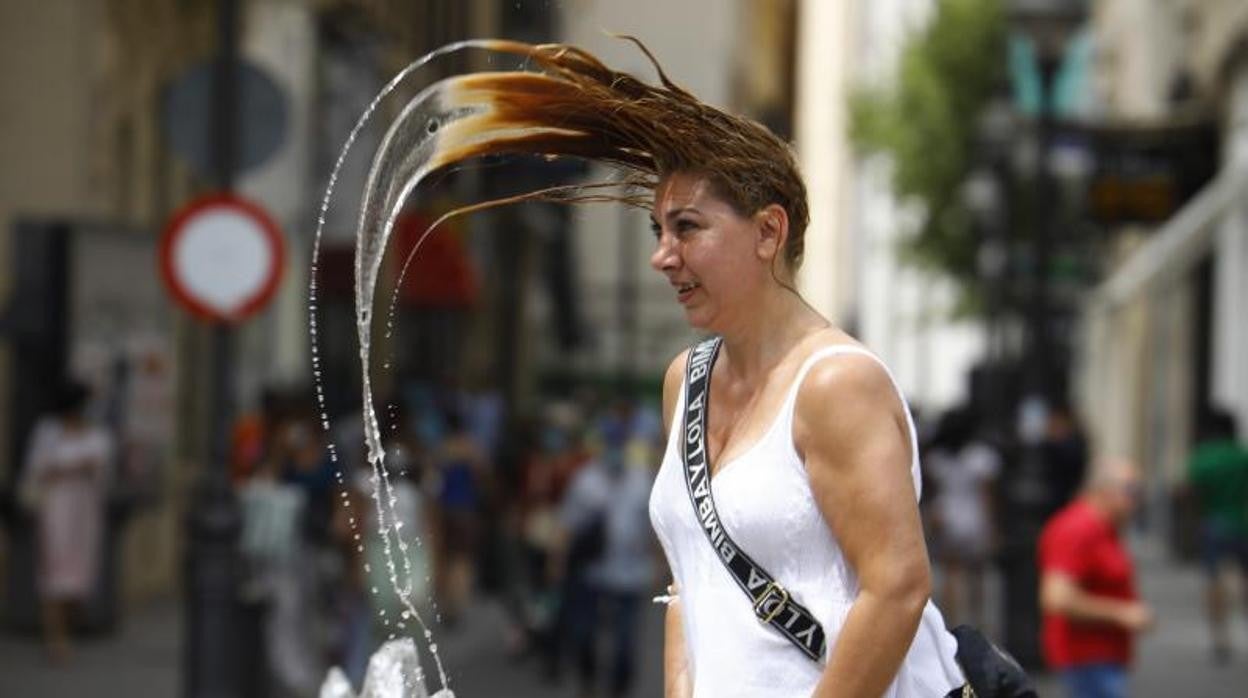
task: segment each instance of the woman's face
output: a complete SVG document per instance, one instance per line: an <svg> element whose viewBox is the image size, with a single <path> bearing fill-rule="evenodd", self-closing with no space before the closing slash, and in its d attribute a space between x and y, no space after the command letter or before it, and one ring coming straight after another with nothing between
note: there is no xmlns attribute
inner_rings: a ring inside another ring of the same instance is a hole
<svg viewBox="0 0 1248 698"><path fill-rule="evenodd" d="M718 331L734 322L767 277L769 248L754 218L741 216L728 202L717 196L712 185L705 177L686 173L675 173L665 178L656 189L651 221L657 245L650 261L653 267L667 278L679 303L684 307L687 319L693 327Z"/></svg>

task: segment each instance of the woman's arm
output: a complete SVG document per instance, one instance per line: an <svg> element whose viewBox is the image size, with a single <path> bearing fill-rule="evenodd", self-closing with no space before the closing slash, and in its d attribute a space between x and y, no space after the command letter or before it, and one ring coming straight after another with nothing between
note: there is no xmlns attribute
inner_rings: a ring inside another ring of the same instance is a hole
<svg viewBox="0 0 1248 698"><path fill-rule="evenodd" d="M692 695L692 678L689 673L688 660L684 641L680 602L679 598L667 605L665 619L664 644L664 698L687 698ZM684 378L684 371L688 353L686 350L676 357L669 366L665 374L663 390L663 415L664 433L669 435L680 387ZM679 594L678 588L674 593Z"/></svg>
<svg viewBox="0 0 1248 698"><path fill-rule="evenodd" d="M903 407L884 369L869 357L851 356L817 364L799 390L794 427L794 439L804 458L815 500L858 579L859 589L814 695L826 698L845 696L876 697L890 685L914 638L931 587L928 561L910 468L910 440Z"/></svg>
<svg viewBox="0 0 1248 698"><path fill-rule="evenodd" d="M692 684L684 642L680 603L678 599L668 604L666 609L664 639L664 698L689 698L692 694Z"/></svg>

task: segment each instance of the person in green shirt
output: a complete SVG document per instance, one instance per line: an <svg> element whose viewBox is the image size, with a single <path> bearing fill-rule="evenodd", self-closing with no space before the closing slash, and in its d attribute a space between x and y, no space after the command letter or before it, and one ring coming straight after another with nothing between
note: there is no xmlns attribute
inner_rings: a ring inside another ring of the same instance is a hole
<svg viewBox="0 0 1248 698"><path fill-rule="evenodd" d="M1223 575L1219 574L1221 564L1229 558L1238 563L1244 581L1248 583L1248 450L1237 441L1235 418L1226 412L1215 408L1202 417L1195 446L1188 460L1188 475L1200 506L1203 561L1207 578L1206 601L1215 661L1222 663L1230 658L1230 646L1227 625L1227 601Z"/></svg>

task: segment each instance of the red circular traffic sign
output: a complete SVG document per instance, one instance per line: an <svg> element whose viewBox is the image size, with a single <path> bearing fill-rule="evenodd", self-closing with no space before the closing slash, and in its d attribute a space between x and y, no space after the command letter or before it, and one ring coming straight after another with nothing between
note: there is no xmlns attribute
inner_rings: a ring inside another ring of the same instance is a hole
<svg viewBox="0 0 1248 698"><path fill-rule="evenodd" d="M237 323L257 312L270 300L278 285L284 266L285 248L281 232L268 214L256 204L233 195L219 194L197 199L179 209L163 230L159 251L161 275L171 294L186 309L202 319L215 322Z"/></svg>

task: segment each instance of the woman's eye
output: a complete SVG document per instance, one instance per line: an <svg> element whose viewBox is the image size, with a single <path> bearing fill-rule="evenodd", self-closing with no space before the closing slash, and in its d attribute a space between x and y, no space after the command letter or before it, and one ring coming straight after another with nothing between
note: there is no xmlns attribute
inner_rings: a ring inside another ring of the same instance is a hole
<svg viewBox="0 0 1248 698"><path fill-rule="evenodd" d="M678 238L699 228L698 222L690 220L678 220L673 225L673 232ZM652 223L650 227L652 233L657 241L662 235L662 226L656 223Z"/></svg>

